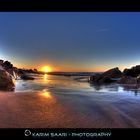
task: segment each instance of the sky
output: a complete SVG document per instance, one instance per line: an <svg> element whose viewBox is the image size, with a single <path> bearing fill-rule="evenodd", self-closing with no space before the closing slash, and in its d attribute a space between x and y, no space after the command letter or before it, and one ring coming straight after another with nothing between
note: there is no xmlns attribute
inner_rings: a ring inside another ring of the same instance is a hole
<svg viewBox="0 0 140 140"><path fill-rule="evenodd" d="M0 59L7 60L13 63L15 67L22 68L35 68L39 69L43 66L48 65L52 67L53 71L67 71L71 72L75 71L80 72L84 71L91 72L104 71L114 67L119 67L121 70L140 64L140 12L0 12Z"/></svg>

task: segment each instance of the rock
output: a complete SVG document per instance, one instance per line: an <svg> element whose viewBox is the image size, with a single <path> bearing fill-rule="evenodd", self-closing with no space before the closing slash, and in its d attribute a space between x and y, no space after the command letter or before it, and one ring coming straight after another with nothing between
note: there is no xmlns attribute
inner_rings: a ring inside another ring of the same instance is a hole
<svg viewBox="0 0 140 140"><path fill-rule="evenodd" d="M140 75L135 79L137 79L137 83L140 84Z"/></svg>
<svg viewBox="0 0 140 140"><path fill-rule="evenodd" d="M7 69L6 71L14 77L14 73L15 73L13 69Z"/></svg>
<svg viewBox="0 0 140 140"><path fill-rule="evenodd" d="M24 70L20 69L18 69L17 72L18 75L20 76L25 74Z"/></svg>
<svg viewBox="0 0 140 140"><path fill-rule="evenodd" d="M0 70L4 70L5 69L1 66L3 65L0 65Z"/></svg>
<svg viewBox="0 0 140 140"><path fill-rule="evenodd" d="M90 75L89 81L94 81L97 76L98 75L92 75L91 77Z"/></svg>
<svg viewBox="0 0 140 140"><path fill-rule="evenodd" d="M90 82L92 82L98 84L111 83L117 81L113 79L118 78L120 78L122 76L122 72L118 69L118 67L111 69L99 75L93 76L90 77Z"/></svg>
<svg viewBox="0 0 140 140"><path fill-rule="evenodd" d="M4 70L0 70L0 90L3 90L10 91L14 90L15 86L14 79L12 76L13 75L11 75L7 72Z"/></svg>
<svg viewBox="0 0 140 140"><path fill-rule="evenodd" d="M122 76L122 72L120 71L118 67L111 69L103 73L102 76L107 76L111 78L120 78Z"/></svg>
<svg viewBox="0 0 140 140"><path fill-rule="evenodd" d="M136 66L129 69L124 69L123 73L124 75L129 76L136 77L140 75L140 65L136 65Z"/></svg>
<svg viewBox="0 0 140 140"><path fill-rule="evenodd" d="M120 84L137 84L137 79L133 77L129 76L124 76L117 82Z"/></svg>
<svg viewBox="0 0 140 140"><path fill-rule="evenodd" d="M10 64L12 63L8 61L4 61L2 65L6 70L11 69L13 68L13 64Z"/></svg>
<svg viewBox="0 0 140 140"><path fill-rule="evenodd" d="M3 62L5 61L1 60L0 61L0 65L3 65Z"/></svg>
<svg viewBox="0 0 140 140"><path fill-rule="evenodd" d="M105 84L114 82L114 80L113 80L109 77L107 76L105 76L98 81L100 84L106 83Z"/></svg>
<svg viewBox="0 0 140 140"><path fill-rule="evenodd" d="M21 75L21 77L20 78L24 80L33 80L36 79L32 77L27 75Z"/></svg>

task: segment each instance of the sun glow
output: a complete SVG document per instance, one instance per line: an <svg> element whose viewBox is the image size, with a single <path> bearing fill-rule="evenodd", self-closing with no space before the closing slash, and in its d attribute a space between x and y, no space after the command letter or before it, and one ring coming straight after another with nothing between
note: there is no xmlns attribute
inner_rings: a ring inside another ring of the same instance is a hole
<svg viewBox="0 0 140 140"><path fill-rule="evenodd" d="M51 93L45 90L42 90L44 91L40 94L43 96L47 98L51 98L50 99L52 98Z"/></svg>
<svg viewBox="0 0 140 140"><path fill-rule="evenodd" d="M46 72L51 72L52 70L50 66L45 66L41 68L41 71Z"/></svg>

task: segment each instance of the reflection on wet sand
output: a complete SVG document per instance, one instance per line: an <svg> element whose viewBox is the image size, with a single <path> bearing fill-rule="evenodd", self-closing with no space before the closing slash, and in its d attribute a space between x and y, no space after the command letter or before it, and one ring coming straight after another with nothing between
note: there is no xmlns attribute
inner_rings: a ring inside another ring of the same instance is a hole
<svg viewBox="0 0 140 140"><path fill-rule="evenodd" d="M0 117L1 115L0 124L0 128L28 128L26 127L33 128L63 128L84 127L92 127L89 125L90 120L82 115L81 115L76 111L75 113L74 108L70 107L72 106L67 105L67 101L65 102L58 97L51 96L51 93L47 92L43 92L42 94L40 93L26 93L18 94L20 93L14 94L8 93L6 94L0 93L0 104ZM4 103L7 102L7 104Z"/></svg>
<svg viewBox="0 0 140 140"><path fill-rule="evenodd" d="M5 93L6 92L0 92L0 128L49 128L117 128L140 127L140 114L139 109L140 101L139 86L130 86L113 84L111 85L90 85L89 87L89 83L83 82L78 82L75 80L73 80L69 77L48 75L46 74L36 78L36 80L30 81L17 81L16 92ZM133 94L137 94L136 98ZM21 92L17 92L18 91L23 91Z"/></svg>
<svg viewBox="0 0 140 140"><path fill-rule="evenodd" d="M132 85L134 86L126 85L121 86L124 88L122 89L128 92L130 91L134 93L135 96L139 95L137 94L140 93L140 85Z"/></svg>
<svg viewBox="0 0 140 140"><path fill-rule="evenodd" d="M130 92L134 93L135 96L139 95L137 94L140 93L140 85L136 84L138 85L132 85L120 84L116 84L104 85L100 85L90 84L90 88L91 86L95 91L102 92L109 92L107 93L116 92L120 92L118 93L122 92L122 93L126 92Z"/></svg>
<svg viewBox="0 0 140 140"><path fill-rule="evenodd" d="M53 98L50 92L45 90L45 88L40 94L40 95L45 97L51 99Z"/></svg>
<svg viewBox="0 0 140 140"><path fill-rule="evenodd" d="M46 83L48 79L48 75L46 74L44 74L44 80Z"/></svg>
<svg viewBox="0 0 140 140"><path fill-rule="evenodd" d="M13 94L9 93L0 93L0 128L58 128L117 128L140 127L139 110L139 97L135 100L131 100L124 98L121 99L117 96L111 95L111 101L110 98L107 99L105 93L101 96L97 96L93 94L93 96L80 95L74 94L69 94L61 93L61 94L46 92L43 91L42 93L17 93Z"/></svg>

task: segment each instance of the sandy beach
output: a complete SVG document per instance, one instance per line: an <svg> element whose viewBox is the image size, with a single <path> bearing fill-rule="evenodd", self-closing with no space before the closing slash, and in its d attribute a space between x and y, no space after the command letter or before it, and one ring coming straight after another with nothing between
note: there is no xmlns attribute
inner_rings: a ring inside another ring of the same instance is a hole
<svg viewBox="0 0 140 140"><path fill-rule="evenodd" d="M130 98L125 96L120 99L120 97L114 94L110 95L106 95L102 93L97 96L98 93L84 95L76 94L55 93L51 93L47 91L42 92L36 92L38 93L32 92L28 93L23 92L19 94L20 93L6 93L0 92L0 128L135 128L140 127L140 120L139 116L140 116L139 108L140 102L140 98L138 97L134 101L131 96ZM110 96L114 96L113 98Z"/></svg>
<svg viewBox="0 0 140 140"><path fill-rule="evenodd" d="M140 13L134 12L78 12L47 12L1 12L0 15L0 98L0 128L140 128L140 41Z"/></svg>

